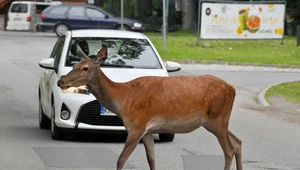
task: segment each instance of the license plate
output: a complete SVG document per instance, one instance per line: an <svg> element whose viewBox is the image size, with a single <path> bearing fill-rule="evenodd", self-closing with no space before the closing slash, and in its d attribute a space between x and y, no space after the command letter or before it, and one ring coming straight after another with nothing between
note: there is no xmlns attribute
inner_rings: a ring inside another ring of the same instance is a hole
<svg viewBox="0 0 300 170"><path fill-rule="evenodd" d="M14 21L21 21L21 18L14 18Z"/></svg>
<svg viewBox="0 0 300 170"><path fill-rule="evenodd" d="M106 116L110 116L115 115L115 114L107 109L103 106L100 106L100 115Z"/></svg>

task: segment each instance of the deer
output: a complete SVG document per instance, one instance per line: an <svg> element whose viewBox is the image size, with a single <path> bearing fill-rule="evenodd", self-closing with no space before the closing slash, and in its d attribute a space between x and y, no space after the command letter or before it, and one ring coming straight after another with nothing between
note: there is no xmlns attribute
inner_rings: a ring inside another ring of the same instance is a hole
<svg viewBox="0 0 300 170"><path fill-rule="evenodd" d="M211 75L187 76L172 76L168 77L148 76L137 78L127 82L118 83L111 80L102 72L100 64L107 60L108 47L104 46L99 51L96 58L89 58L81 49L77 44L76 51L77 55L81 58L79 62L73 66L72 70L68 74L61 76L56 84L63 90L72 87L86 85L90 91L103 106L114 113L122 119L125 128L127 132L127 137L122 151L117 161L117 170L121 170L125 163L140 141L144 144L148 163L151 170L155 170L155 165L154 142L153 134L158 133L188 133L197 129L202 126L208 131L215 135L223 151L225 162L224 170L229 170L232 163L233 157L235 157L237 170L242 170L242 141L229 131L229 121L235 98L236 93L235 86L218 77Z"/></svg>

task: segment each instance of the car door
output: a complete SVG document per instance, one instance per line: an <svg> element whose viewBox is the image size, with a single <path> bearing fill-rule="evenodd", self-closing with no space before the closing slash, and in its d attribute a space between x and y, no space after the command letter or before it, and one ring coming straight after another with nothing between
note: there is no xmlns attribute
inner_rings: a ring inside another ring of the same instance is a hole
<svg viewBox="0 0 300 170"><path fill-rule="evenodd" d="M51 99L52 91L51 82L54 77L57 77L58 68L61 56L65 41L65 35L62 35L57 41L55 45L51 54L50 58L54 58L54 70L50 69L47 69L43 72L42 77L42 86L41 90L42 96L42 103L46 113L50 114L51 112Z"/></svg>
<svg viewBox="0 0 300 170"><path fill-rule="evenodd" d="M67 14L65 22L71 27L71 30L81 29L85 29L86 27L87 21L87 17L85 15L85 10L84 6L71 6L68 11Z"/></svg>
<svg viewBox="0 0 300 170"><path fill-rule="evenodd" d="M106 13L101 12L101 11L94 8L91 8L87 7L86 10L87 20L88 18L87 25L88 29L115 29L116 25L116 23L108 18L109 17L104 14Z"/></svg>

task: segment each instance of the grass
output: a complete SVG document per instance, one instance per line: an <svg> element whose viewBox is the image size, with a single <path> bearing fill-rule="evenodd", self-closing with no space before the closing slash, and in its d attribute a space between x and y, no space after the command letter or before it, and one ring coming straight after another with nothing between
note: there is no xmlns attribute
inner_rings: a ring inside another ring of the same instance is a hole
<svg viewBox="0 0 300 170"><path fill-rule="evenodd" d="M192 61L205 63L214 62L220 62L259 65L280 65L284 66L287 65L291 67L300 67L300 47L295 46L297 42L296 37L284 37L284 45L280 45L281 40L200 40L200 45L196 45L197 41L197 36L194 32L182 31L178 31L180 32L168 33L167 40L167 52L164 54L163 47L163 41L161 33L146 33L164 60L187 61L193 60ZM202 44L209 43L210 48L204 48Z"/></svg>
<svg viewBox="0 0 300 170"><path fill-rule="evenodd" d="M273 96L278 96L278 95L283 97L289 101L296 103L300 103L300 81L297 81L293 82L283 83L272 87L266 92L265 96L268 101L270 101L269 99Z"/></svg>

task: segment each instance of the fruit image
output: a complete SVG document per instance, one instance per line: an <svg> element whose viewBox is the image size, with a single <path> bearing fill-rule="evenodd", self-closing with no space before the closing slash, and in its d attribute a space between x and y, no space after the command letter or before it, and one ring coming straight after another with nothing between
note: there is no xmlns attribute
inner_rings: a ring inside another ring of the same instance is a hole
<svg viewBox="0 0 300 170"><path fill-rule="evenodd" d="M274 31L275 34L278 34L279 32L278 28L277 30L276 28Z"/></svg>
<svg viewBox="0 0 300 170"><path fill-rule="evenodd" d="M246 23L248 19L248 14L247 10L243 9L239 11L239 16L238 17L240 25L240 27L244 28L242 29L245 30L246 28Z"/></svg>
<svg viewBox="0 0 300 170"><path fill-rule="evenodd" d="M274 11L275 7L275 5L273 4L269 4L268 8L269 12Z"/></svg>
<svg viewBox="0 0 300 170"><path fill-rule="evenodd" d="M239 26L237 29L237 34L240 35L243 33L244 29L243 27Z"/></svg>
<svg viewBox="0 0 300 170"><path fill-rule="evenodd" d="M284 29L283 28L279 28L278 33L278 34L282 35L284 31Z"/></svg>
<svg viewBox="0 0 300 170"><path fill-rule="evenodd" d="M255 33L259 30L260 24L260 18L256 15L251 15L247 21L246 24L249 32L254 33Z"/></svg>

